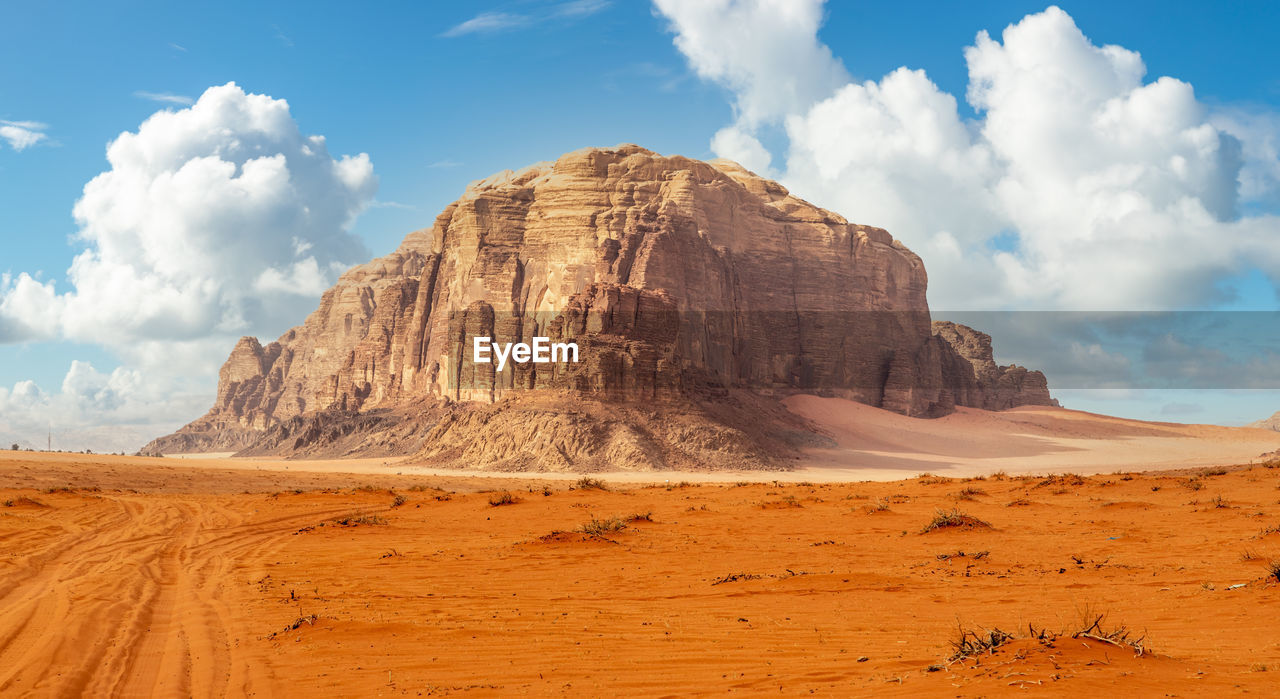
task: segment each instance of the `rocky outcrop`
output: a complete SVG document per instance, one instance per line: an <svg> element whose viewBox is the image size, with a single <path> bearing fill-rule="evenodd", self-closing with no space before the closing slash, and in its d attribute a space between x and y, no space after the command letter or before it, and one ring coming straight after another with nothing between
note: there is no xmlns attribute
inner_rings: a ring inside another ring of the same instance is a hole
<svg viewBox="0 0 1280 699"><path fill-rule="evenodd" d="M998 408L1050 402L1043 375L991 362L990 338L958 325L931 325L925 298L927 277L921 260L882 229L850 223L725 160L703 162L629 146L586 150L474 183L436 219L434 227L408 235L396 252L345 273L306 322L265 347L249 337L239 343L221 373L217 403L205 417L147 448L158 453L191 435L251 431L264 436L276 453L294 453L289 440L302 423L320 420L328 429L362 414L416 422L418 427L402 430L394 449L350 434L372 434L369 420L340 439L345 451L416 450L437 461L448 459L450 439L503 439L527 431L517 444L552 444L569 457L539 461L540 467L558 468L626 453L618 467L659 468L698 461L698 455L680 454L668 440L626 437L662 428L635 415L619 424L603 409L574 413L579 402L618 407L642 404L693 416L707 463L716 462L722 430L739 414L695 407L739 391L772 394L800 391L842 396L917 417L944 415L958 405ZM579 363L521 364L476 363L469 350L476 335L514 343L540 336L579 345ZM617 445L615 452L580 449L585 438ZM533 394L558 396L556 404L530 408ZM759 454L776 453L786 439L757 445Z"/></svg>
<svg viewBox="0 0 1280 699"><path fill-rule="evenodd" d="M956 404L990 410L1004 410L1027 405L1057 406L1058 402L1050 396L1047 379L1042 372L1027 369L1017 365L999 366L994 362L991 336L966 326L947 321L935 321L932 325L934 335L946 343L965 364L960 364L950 360L944 362L945 370L944 382L962 395L957 396Z"/></svg>
<svg viewBox="0 0 1280 699"><path fill-rule="evenodd" d="M1268 418L1256 421L1245 425L1246 427L1266 429L1274 431L1280 431L1280 412L1277 412Z"/></svg>

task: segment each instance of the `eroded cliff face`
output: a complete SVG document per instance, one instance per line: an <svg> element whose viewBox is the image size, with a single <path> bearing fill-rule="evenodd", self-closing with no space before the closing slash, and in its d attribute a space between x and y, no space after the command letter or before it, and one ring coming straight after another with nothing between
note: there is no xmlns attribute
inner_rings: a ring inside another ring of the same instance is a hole
<svg viewBox="0 0 1280 699"><path fill-rule="evenodd" d="M290 430L321 414L330 428L354 415L429 421L386 450L440 456L442 434L481 436L493 424L518 432L505 408L438 411L441 406L528 402L530 393L561 396L559 410L568 415L575 400L657 404L673 410L740 390L769 393L807 391L851 398L912 416L938 416L962 405L996 409L1050 401L1042 374L992 363L989 337L957 325L931 324L925 299L926 275L922 261L882 229L852 224L729 162L667 157L630 145L610 149L588 149L474 183L438 217L433 228L409 234L396 252L344 273L305 323L263 348L254 338L241 339L221 373L217 401L209 414L147 448L150 453L199 450L201 444L248 444L269 433L277 454L300 448ZM482 364L471 361L471 340L478 335L513 343L541 336L579 344L578 364ZM580 420L550 419L539 413L555 435L575 443L591 432ZM645 469L670 465L662 446L644 446L622 451L659 454L629 459Z"/></svg>
<svg viewBox="0 0 1280 699"><path fill-rule="evenodd" d="M991 336L960 324L946 321L935 321L932 326L935 337L945 342L963 363L950 359L944 362L945 372L949 372L944 381L958 393L956 400L957 405L993 410L1003 410L1030 405L1057 406L1058 402L1050 396L1047 380L1043 373L1016 365L998 366L994 360Z"/></svg>

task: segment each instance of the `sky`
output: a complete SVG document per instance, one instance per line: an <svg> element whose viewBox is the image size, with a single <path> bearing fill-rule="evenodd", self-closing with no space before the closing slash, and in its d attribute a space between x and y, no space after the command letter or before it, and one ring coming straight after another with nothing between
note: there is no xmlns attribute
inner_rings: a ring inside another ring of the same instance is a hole
<svg viewBox="0 0 1280 699"><path fill-rule="evenodd" d="M926 260L935 317L990 312L998 360L1045 368L1057 396L1070 406L1147 419L1242 424L1280 409L1280 363L1268 342L1228 344L1214 323L1273 332L1280 264L1280 83L1279 10L1274 3L830 3L808 0L613 1L513 0L489 3L159 3L27 3L5 8L0 30L0 442L39 446L52 429L56 448L130 451L202 414L212 404L218 367L241 334L271 339L302 320L343 268L392 251L406 233L424 227L473 180L583 147L635 142L662 153L732 158L851 220L886 227ZM1099 319L1056 313L1193 312L1130 317L1140 337Z"/></svg>

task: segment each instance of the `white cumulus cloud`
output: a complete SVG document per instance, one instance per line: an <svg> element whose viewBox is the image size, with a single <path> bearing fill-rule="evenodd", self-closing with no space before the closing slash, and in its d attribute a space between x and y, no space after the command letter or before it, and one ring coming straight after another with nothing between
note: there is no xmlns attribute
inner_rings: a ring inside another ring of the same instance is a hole
<svg viewBox="0 0 1280 699"><path fill-rule="evenodd" d="M771 156L755 137L758 124L781 118L786 129L786 166L777 174L792 190L857 221L884 226L924 256L930 272L930 301L937 308L1159 308L1206 305L1222 300L1221 282L1256 266L1280 280L1280 255L1273 241L1280 219L1264 213L1263 201L1275 204L1280 165L1276 157L1277 118L1247 110L1211 109L1199 101L1191 84L1170 77L1148 78L1141 56L1120 46L1092 44L1068 14L1055 6L1008 26L997 39L981 32L964 54L970 72L967 99L977 119L962 118L956 97L939 89L924 72L903 67L877 80L831 86L839 65L817 38L822 4L732 0L684 3L655 0L655 6L671 20L676 44L699 75L731 89L739 117L711 140L717 154L768 163ZM753 26L785 28L769 39L751 41Z"/></svg>
<svg viewBox="0 0 1280 699"><path fill-rule="evenodd" d="M124 132L108 147L109 170L90 180L73 211L85 249L74 258L67 275L71 288L64 291L27 273L3 279L0 288L0 340L61 338L127 348L143 341L234 337L241 334L275 334L297 321L344 267L369 257L361 241L348 230L356 215L372 202L377 183L368 156L331 158L322 137L302 135L285 101L248 93L232 83L207 90L191 108L154 113L136 132Z"/></svg>
<svg viewBox="0 0 1280 699"><path fill-rule="evenodd" d="M369 258L368 250L350 228L356 216L373 202L377 181L367 155L331 157L323 137L302 134L285 101L247 92L231 83L209 89L188 108L156 112L132 132L121 133L107 148L108 170L90 180L72 211L78 224L76 242L83 246L67 270L68 288L32 272L0 275L0 342L72 341L105 347L124 363L105 375L82 361L72 364L60 389L49 392L28 381L0 391L0 434L25 435L49 420L63 427L69 442L90 447L132 450L207 410L218 367L241 334L272 338L301 320L346 267Z"/></svg>
<svg viewBox="0 0 1280 699"><path fill-rule="evenodd" d="M142 445L162 432L177 429L185 418L207 408L208 395L202 390L190 390L200 382L154 382L137 370L119 367L108 373L100 372L87 362L76 361L71 364L57 392L46 392L33 381L19 381L12 388L0 387L0 441L6 449L10 444L43 449L51 433L54 449L134 452Z"/></svg>
<svg viewBox="0 0 1280 699"><path fill-rule="evenodd" d="M749 128L772 121L806 108L849 80L844 67L817 38L816 33L822 22L823 0L655 0L656 8L670 20L676 35L675 43L700 77L723 84L733 91L735 109L741 124Z"/></svg>

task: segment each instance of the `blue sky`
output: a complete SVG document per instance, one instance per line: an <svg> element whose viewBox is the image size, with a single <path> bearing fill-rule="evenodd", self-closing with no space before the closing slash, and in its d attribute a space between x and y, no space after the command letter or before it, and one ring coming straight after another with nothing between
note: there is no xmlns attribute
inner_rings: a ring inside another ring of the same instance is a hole
<svg viewBox="0 0 1280 699"><path fill-rule="evenodd" d="M430 226L436 214L472 180L585 146L635 142L657 151L706 158L717 156L711 137L739 117L745 94L729 79L710 77L673 43L673 21L648 2L527 2L389 3L373 6L348 3L24 3L5 8L0 40L0 121L40 124L43 140L19 151L0 141L0 271L54 282L59 294L71 290L66 271L87 243L73 239L79 227L71 212L88 181L107 170L106 145L162 109L183 109L207 89L233 81L245 91L284 100L303 134L323 134L330 155L367 153L377 180L376 197L350 227L370 256L389 253L410 230ZM1280 111L1280 48L1275 41L1280 12L1275 3L1064 2L1060 5L1094 45L1117 44L1141 55L1148 82L1165 75L1190 83L1204 108L1271 119ZM1004 28L1046 8L1044 3L830 3L816 37L855 82L877 81L901 66L924 71L940 92L955 96L959 118L974 132L981 112L964 98L970 79L964 51L983 29L998 41ZM0 387L32 379L46 394L58 391L73 361L89 362L102 374L140 360L86 336L57 336L0 344ZM856 220L880 224L836 205L843 200L784 167L789 138L782 113L746 129L773 154L772 173L802 195ZM1204 296L1196 307L1275 309L1276 295L1268 269L1236 265L1227 273L1215 268L1210 286L1235 290L1235 298ZM1240 399L1202 396L1194 419L1238 421L1280 409L1271 395L1240 403ZM1091 401L1086 395L1073 405L1157 417L1169 401ZM1240 201L1238 214L1275 214L1273 192ZM209 404L211 383L184 385L188 406ZM996 228L989 232L997 246L1019 247ZM930 300L935 309L955 305L949 296ZM283 327L255 327L269 338ZM910 244L931 263L926 245Z"/></svg>

